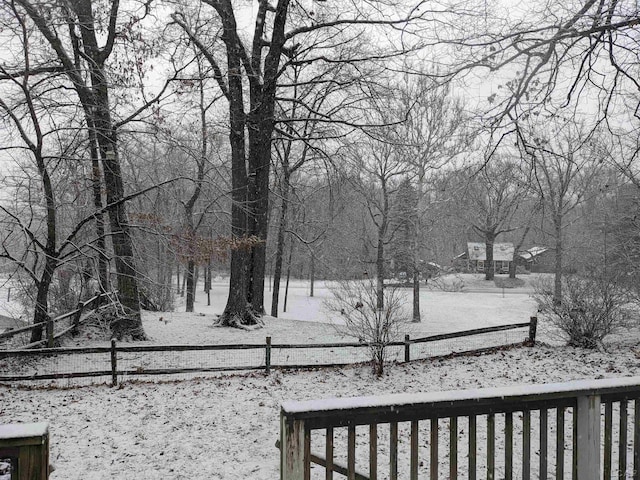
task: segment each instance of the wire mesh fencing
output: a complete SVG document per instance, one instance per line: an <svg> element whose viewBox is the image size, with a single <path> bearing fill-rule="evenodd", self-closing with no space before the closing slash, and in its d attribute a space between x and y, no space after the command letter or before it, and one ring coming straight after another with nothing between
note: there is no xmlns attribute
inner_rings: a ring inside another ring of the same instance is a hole
<svg viewBox="0 0 640 480"><path fill-rule="evenodd" d="M19 384L36 382L60 385L79 385L101 383L115 384L135 380L149 381L186 379L239 371L263 371L268 374L271 369L296 369L345 366L370 362L372 344L360 343L294 344L274 343L268 336L263 343L223 345L119 345L113 340L110 347L81 347L26 350L0 350L0 383ZM432 336L393 342L385 345L387 362L403 362L486 350L534 342L537 321L534 316L530 322Z"/></svg>

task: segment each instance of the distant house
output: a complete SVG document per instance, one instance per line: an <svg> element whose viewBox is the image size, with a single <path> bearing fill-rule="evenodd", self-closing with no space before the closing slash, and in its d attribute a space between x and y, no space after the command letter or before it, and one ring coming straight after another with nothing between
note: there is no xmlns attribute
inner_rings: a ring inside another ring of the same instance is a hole
<svg viewBox="0 0 640 480"><path fill-rule="evenodd" d="M7 316L0 314L0 333L12 329L24 326L26 325L20 320Z"/></svg>
<svg viewBox="0 0 640 480"><path fill-rule="evenodd" d="M535 246L525 250L518 252L518 264L524 267L528 271L534 273L550 273L554 271L554 266L555 258L554 260L553 250L547 247Z"/></svg>
<svg viewBox="0 0 640 480"><path fill-rule="evenodd" d="M487 259L486 252L486 247L485 243L467 242L467 251L454 258L454 265L456 268L470 272L484 272L486 268L486 263ZM508 273L510 264L513 261L514 247L512 243L494 243L493 250L493 257L494 271L497 273Z"/></svg>

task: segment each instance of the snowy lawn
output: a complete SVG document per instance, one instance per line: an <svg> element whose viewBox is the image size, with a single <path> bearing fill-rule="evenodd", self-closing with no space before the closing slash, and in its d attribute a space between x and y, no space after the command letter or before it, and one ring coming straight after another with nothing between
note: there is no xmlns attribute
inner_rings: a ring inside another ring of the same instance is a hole
<svg viewBox="0 0 640 480"><path fill-rule="evenodd" d="M279 435L279 408L282 401L409 392L422 392L562 381L574 379L640 375L640 361L635 347L619 346L613 352L591 352L563 347L538 346L480 356L420 362L407 365L390 365L382 379L375 380L366 367L297 372L246 375L160 384L128 384L119 390L102 386L63 390L28 390L0 387L0 423L50 421L52 460L56 468L50 479L81 480L117 478L130 479L278 479L278 450L273 446ZM460 466L466 463L465 450L460 448ZM405 453L408 448L406 437L400 447ZM321 470L314 467L314 478L320 478ZM484 443L479 432L478 446Z"/></svg>

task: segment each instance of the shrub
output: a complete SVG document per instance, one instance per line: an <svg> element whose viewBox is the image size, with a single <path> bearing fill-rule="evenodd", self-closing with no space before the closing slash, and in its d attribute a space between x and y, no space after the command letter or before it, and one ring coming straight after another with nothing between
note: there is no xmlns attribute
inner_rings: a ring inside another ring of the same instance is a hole
<svg viewBox="0 0 640 480"><path fill-rule="evenodd" d="M332 296L323 302L326 311L340 315L343 324L333 323L339 333L355 337L362 343L368 344L373 371L376 376L382 376L389 343L400 340L400 325L410 319L404 308L406 301L406 294L396 287L390 286L385 286L383 295L384 305L382 309L377 309L377 290L375 280L366 280L342 281L330 288Z"/></svg>
<svg viewBox="0 0 640 480"><path fill-rule="evenodd" d="M603 340L609 335L628 325L631 317L630 299L628 291L620 285L615 276L607 275L594 270L582 275L574 274L562 276L562 294L560 302L554 301L554 286L552 277L541 278L534 286L534 298L538 305L538 311L546 316L565 336L568 345L592 349L602 345Z"/></svg>

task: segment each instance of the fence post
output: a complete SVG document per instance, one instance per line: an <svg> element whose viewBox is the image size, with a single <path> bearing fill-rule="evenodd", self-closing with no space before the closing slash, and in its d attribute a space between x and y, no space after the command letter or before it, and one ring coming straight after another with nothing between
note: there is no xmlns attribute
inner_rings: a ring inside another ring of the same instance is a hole
<svg viewBox="0 0 640 480"><path fill-rule="evenodd" d="M267 335L266 339L265 354L265 371L266 375L270 375L271 361L271 337Z"/></svg>
<svg viewBox="0 0 640 480"><path fill-rule="evenodd" d="M410 361L410 335L406 333L404 341L405 344L404 347L404 359L405 363Z"/></svg>
<svg viewBox="0 0 640 480"><path fill-rule="evenodd" d="M535 344L537 329L537 317L533 316L530 319L529 332L529 336L528 341L530 346L534 346Z"/></svg>
<svg viewBox="0 0 640 480"><path fill-rule="evenodd" d="M46 331L47 337L47 347L49 348L53 348L54 346L54 323L53 318L49 315L47 315Z"/></svg>
<svg viewBox="0 0 640 480"><path fill-rule="evenodd" d="M280 463L280 480L301 480L305 478L304 474L305 466L305 431L304 420L296 420L288 419L283 411L281 413Z"/></svg>
<svg viewBox="0 0 640 480"><path fill-rule="evenodd" d="M581 480L598 480L600 476L600 435L601 401L600 396L596 395L578 397L577 402L577 439L574 439L574 448L577 453L577 477ZM627 448L627 445L621 445L620 448Z"/></svg>
<svg viewBox="0 0 640 480"><path fill-rule="evenodd" d="M73 327L72 333L73 335L77 335L79 331L80 320L82 313L84 305L83 301L79 301L77 307L77 312L74 316L73 323L74 329Z"/></svg>
<svg viewBox="0 0 640 480"><path fill-rule="evenodd" d="M112 337L111 342L111 363L112 383L112 387L116 387L118 385L117 372L117 358L116 343L116 339Z"/></svg>

